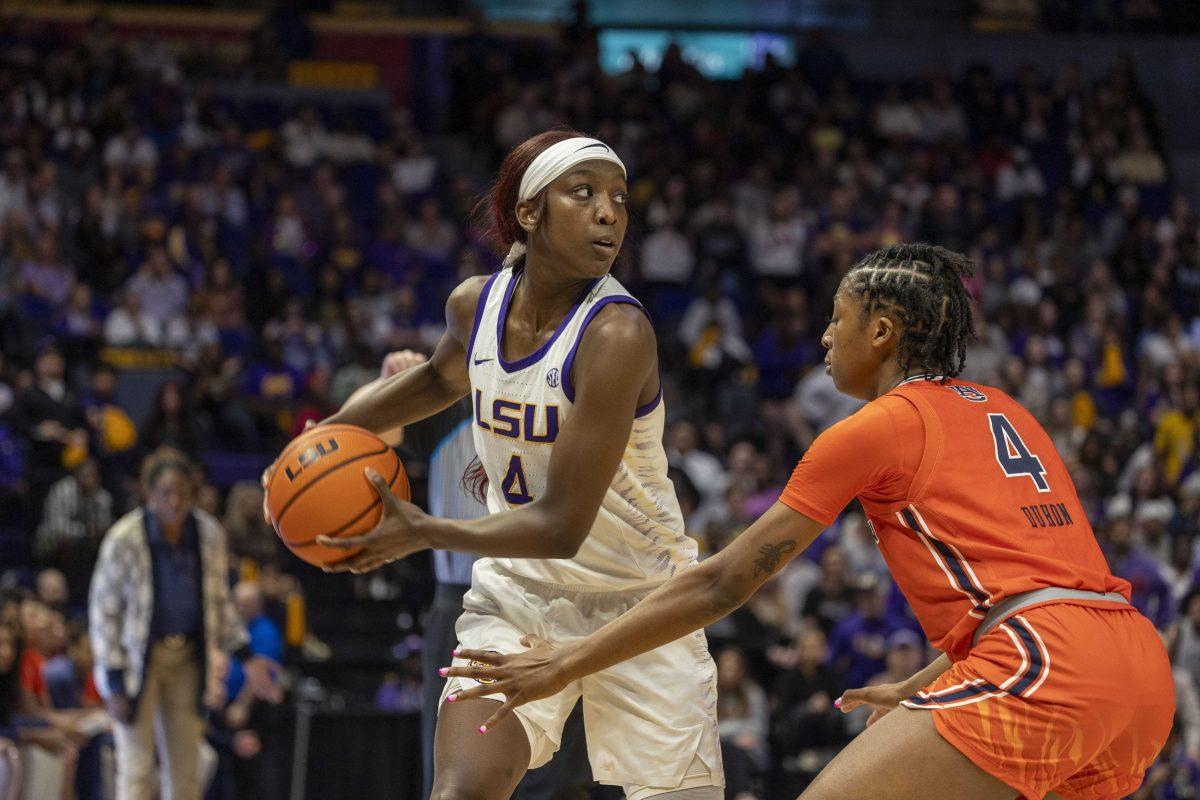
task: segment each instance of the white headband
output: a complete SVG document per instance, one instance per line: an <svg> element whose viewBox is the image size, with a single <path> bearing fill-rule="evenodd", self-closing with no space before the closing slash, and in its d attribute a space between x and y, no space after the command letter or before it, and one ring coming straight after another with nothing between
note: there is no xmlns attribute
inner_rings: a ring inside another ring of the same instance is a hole
<svg viewBox="0 0 1200 800"><path fill-rule="evenodd" d="M611 148L599 140L587 137L574 137L550 146L535 158L523 175L518 192L518 202L531 199L557 178L579 163L592 160L602 160L612 162L621 168L623 175L627 174L624 164ZM515 241L504 260L505 267L512 264L528 250L523 242Z"/></svg>

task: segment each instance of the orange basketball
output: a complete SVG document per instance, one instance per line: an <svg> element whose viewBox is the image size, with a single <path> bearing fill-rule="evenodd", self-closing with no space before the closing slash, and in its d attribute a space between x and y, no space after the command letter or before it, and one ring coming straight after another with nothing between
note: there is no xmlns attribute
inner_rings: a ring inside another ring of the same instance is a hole
<svg viewBox="0 0 1200 800"><path fill-rule="evenodd" d="M370 531L381 519L382 505L378 494L363 472L370 466L387 481L395 494L406 501L412 497L409 482L401 461L391 448L371 432L353 425L333 424L310 428L292 441L280 455L267 487L267 503L272 522L281 540L300 558L317 566L331 565L351 558L361 550L339 550L322 546L316 542L318 536L341 537L357 536Z"/></svg>

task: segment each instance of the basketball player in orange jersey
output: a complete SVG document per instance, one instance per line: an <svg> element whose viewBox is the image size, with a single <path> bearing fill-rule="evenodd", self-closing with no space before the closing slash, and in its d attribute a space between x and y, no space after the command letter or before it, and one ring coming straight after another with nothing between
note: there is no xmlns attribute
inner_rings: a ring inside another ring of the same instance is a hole
<svg viewBox="0 0 1200 800"><path fill-rule="evenodd" d="M350 552L333 570L367 570L425 548L479 554L455 629L459 647L505 653L522 652L521 637L528 630L552 641L575 641L618 617L670 576L696 566L696 542L686 537L662 442L664 418L654 330L638 302L609 274L628 226L626 168L607 144L571 131L551 131L522 142L505 159L488 202L496 239L510 250L503 268L490 277L469 279L453 291L446 305L447 330L429 361L386 379L347 403L327 422L357 424L378 434L428 417L465 397L473 404L469 422L475 452L486 474L488 515L472 520L433 517L396 498L379 475L369 475L383 499L383 519L369 534L318 541ZM505 698L487 691L474 701L441 703L436 730L432 797L438 800L496 800L509 797L526 771L547 763L561 744L564 722L582 699L589 759L596 780L622 787L629 800L721 800L724 782L716 720L716 675L703 633L691 631L612 668L562 686L554 695L527 705L480 737L479 728ZM453 679L444 696L479 685L470 679Z"/></svg>
<svg viewBox="0 0 1200 800"><path fill-rule="evenodd" d="M459 652L492 665L453 668L449 674L497 681L487 688L509 698L487 724L500 722L509 708L556 691L559 686L716 621L744 603L760 585L806 548L855 496L861 501L889 567L941 657L905 684L847 692L840 701L843 710L866 703L875 705L874 723L831 762L801 796L806 800L858 798L1003 800L1050 797L1084 800L1118 799L1137 788L1172 727L1174 692L1168 657L1153 625L1129 604L1129 584L1111 575L1064 466L1046 432L1026 410L1000 390L957 380L972 331L969 297L962 284L971 262L938 246L899 245L870 255L847 274L836 293L832 318L821 340L838 390L869 402L859 412L823 433L800 462L778 503L720 553L672 579L624 616L579 642L554 646L526 637L533 649L516 657Z"/></svg>

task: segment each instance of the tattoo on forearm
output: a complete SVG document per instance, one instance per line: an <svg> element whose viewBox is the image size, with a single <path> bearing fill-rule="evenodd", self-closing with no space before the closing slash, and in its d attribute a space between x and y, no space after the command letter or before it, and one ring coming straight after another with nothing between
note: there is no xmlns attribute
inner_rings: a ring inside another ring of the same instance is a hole
<svg viewBox="0 0 1200 800"><path fill-rule="evenodd" d="M755 561L755 566L753 576L757 578L760 574L769 575L774 572L783 556L795 550L795 540L786 540L776 544L765 544L760 547L760 555Z"/></svg>

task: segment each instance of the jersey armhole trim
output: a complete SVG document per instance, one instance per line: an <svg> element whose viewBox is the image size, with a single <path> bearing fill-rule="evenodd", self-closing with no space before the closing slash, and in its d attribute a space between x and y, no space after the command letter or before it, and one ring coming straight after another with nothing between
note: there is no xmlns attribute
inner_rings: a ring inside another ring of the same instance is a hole
<svg viewBox="0 0 1200 800"><path fill-rule="evenodd" d="M635 412L635 419L644 417L656 409L663 398L663 386L660 375L658 391L653 399L647 404L637 408Z"/></svg>
<svg viewBox="0 0 1200 800"><path fill-rule="evenodd" d="M479 328L492 287L495 282L504 271L500 270L495 273L485 282L477 302L470 339L465 355L466 364L469 372L471 363L474 345Z"/></svg>
<svg viewBox="0 0 1200 800"><path fill-rule="evenodd" d="M643 312L650 321L650 316L641 303L631 296L625 295L613 295L599 299L589 310L581 323L575 339L563 363L562 372L562 388L569 402L575 403L575 388L571 379L571 372L576 354L589 324L602 308L610 304L617 303L633 305ZM655 398L635 411L635 417L642 417L654 410L662 399L663 389L660 377L658 391Z"/></svg>

